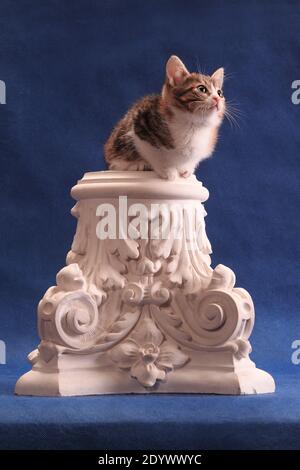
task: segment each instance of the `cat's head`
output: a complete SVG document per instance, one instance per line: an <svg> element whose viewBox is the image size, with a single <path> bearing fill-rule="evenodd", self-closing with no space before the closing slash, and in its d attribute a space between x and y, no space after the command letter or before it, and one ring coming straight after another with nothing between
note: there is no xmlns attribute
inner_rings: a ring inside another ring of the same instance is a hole
<svg viewBox="0 0 300 470"><path fill-rule="evenodd" d="M198 115L216 122L223 118L225 110L225 99L223 94L224 68L217 69L211 76L205 75L198 73L190 73L180 59L176 56L172 55L169 59L166 65L166 80L163 89L163 98L167 104L171 106L194 115Z"/></svg>

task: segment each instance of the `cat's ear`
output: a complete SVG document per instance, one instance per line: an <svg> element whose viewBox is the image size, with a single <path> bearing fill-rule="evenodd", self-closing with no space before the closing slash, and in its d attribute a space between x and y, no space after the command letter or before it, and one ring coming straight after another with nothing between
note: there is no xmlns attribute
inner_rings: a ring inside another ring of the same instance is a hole
<svg viewBox="0 0 300 470"><path fill-rule="evenodd" d="M189 73L182 61L176 56L172 55L169 59L166 65L166 74L168 81L169 82L171 86L177 86L181 84L186 76L190 74Z"/></svg>
<svg viewBox="0 0 300 470"><path fill-rule="evenodd" d="M211 76L212 81L215 87L215 88L222 89L224 80L224 68L220 68L216 70Z"/></svg>

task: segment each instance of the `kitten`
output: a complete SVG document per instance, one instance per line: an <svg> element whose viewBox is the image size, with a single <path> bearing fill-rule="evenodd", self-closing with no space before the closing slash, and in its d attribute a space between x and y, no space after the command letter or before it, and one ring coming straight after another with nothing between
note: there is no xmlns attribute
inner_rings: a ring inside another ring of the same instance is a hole
<svg viewBox="0 0 300 470"><path fill-rule="evenodd" d="M211 156L216 144L219 129L225 113L225 101L222 90L224 75L224 68L219 68L210 76L189 72L178 56L171 56L166 65L166 80L160 95L152 95L144 97L132 107L116 126L104 147L105 158L111 170L147 170L152 169L163 178L171 180L179 176L188 178L194 171L199 162Z"/></svg>

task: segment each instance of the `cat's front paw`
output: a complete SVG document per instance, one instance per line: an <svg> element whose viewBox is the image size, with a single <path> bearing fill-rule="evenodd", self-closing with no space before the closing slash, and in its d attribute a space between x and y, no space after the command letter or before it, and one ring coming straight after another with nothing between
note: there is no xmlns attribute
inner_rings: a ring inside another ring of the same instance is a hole
<svg viewBox="0 0 300 470"><path fill-rule="evenodd" d="M184 178L187 178L191 176L192 175L192 171L191 170L183 169L179 171L179 175Z"/></svg>
<svg viewBox="0 0 300 470"><path fill-rule="evenodd" d="M149 169L149 165L147 165L145 161L141 160L137 160L129 164L127 169L130 171L143 171L147 169L147 170Z"/></svg>
<svg viewBox="0 0 300 470"><path fill-rule="evenodd" d="M159 176L164 179L171 181L175 180L178 176L178 172L177 169L173 169L169 168L170 169L160 170L159 172Z"/></svg>

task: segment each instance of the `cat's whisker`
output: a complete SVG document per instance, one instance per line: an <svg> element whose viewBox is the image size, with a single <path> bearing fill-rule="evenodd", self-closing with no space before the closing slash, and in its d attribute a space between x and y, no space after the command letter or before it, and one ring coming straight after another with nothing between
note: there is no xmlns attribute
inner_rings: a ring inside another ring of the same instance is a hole
<svg viewBox="0 0 300 470"><path fill-rule="evenodd" d="M229 73L225 71L224 76L224 81L230 80L231 79L235 77L235 74L230 72Z"/></svg>
<svg viewBox="0 0 300 470"><path fill-rule="evenodd" d="M231 116L238 118L242 117L242 114L235 110L228 107L227 106L225 112Z"/></svg>
<svg viewBox="0 0 300 470"><path fill-rule="evenodd" d="M241 114L245 113L244 112L240 107L226 103L227 108Z"/></svg>
<svg viewBox="0 0 300 470"><path fill-rule="evenodd" d="M234 127L234 123L232 122L230 114L229 116L228 113L225 112L224 115L226 119L227 119L229 123L231 128L232 128Z"/></svg>
<svg viewBox="0 0 300 470"><path fill-rule="evenodd" d="M245 113L239 110L229 107L226 108L226 109L228 113L229 113L235 117L238 118L243 118L247 115Z"/></svg>
<svg viewBox="0 0 300 470"><path fill-rule="evenodd" d="M246 113L240 109L238 103L233 101L228 101L230 102L226 102L226 108L225 115L229 121L230 119L234 126L241 128L240 127L240 122L244 122L244 121L246 117Z"/></svg>
<svg viewBox="0 0 300 470"><path fill-rule="evenodd" d="M228 100L226 100L226 107L231 110L236 111L236 112L241 114L245 114L243 110L241 110L240 104L236 102Z"/></svg>
<svg viewBox="0 0 300 470"><path fill-rule="evenodd" d="M232 128L236 127L240 128L240 126L238 120L237 121L238 116L236 116L231 112L229 110L225 110L224 114L227 119L229 122Z"/></svg>
<svg viewBox="0 0 300 470"><path fill-rule="evenodd" d="M228 105L236 108L239 109L241 105L240 104L238 101L234 100L230 100L226 99L226 104Z"/></svg>

